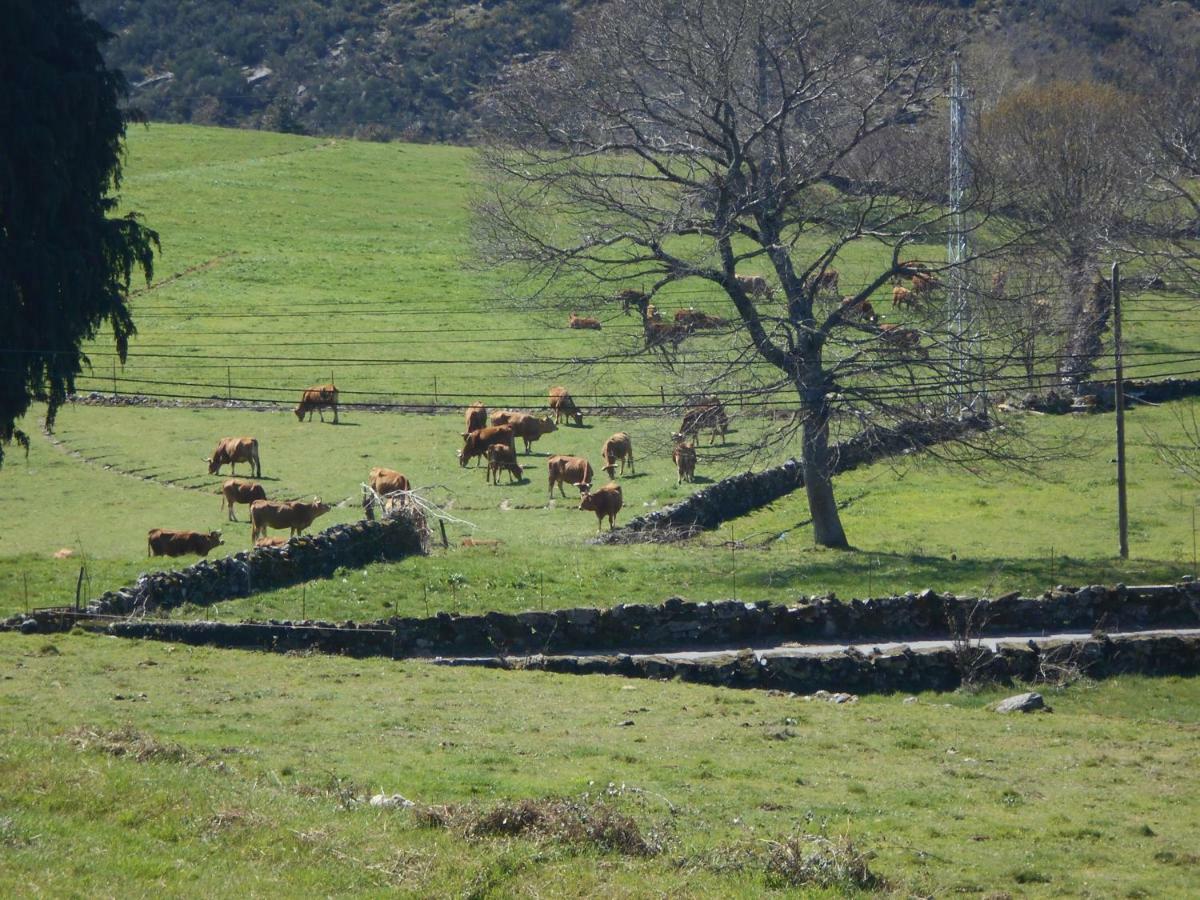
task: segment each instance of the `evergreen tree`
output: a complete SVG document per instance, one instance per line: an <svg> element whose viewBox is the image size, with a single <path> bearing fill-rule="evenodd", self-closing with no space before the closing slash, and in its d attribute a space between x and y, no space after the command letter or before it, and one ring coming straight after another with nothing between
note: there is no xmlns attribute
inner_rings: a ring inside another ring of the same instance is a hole
<svg viewBox="0 0 1200 900"><path fill-rule="evenodd" d="M4 445L16 440L28 449L28 439L15 425L35 400L48 402L48 425L88 361L80 346L108 322L122 362L135 329L126 301L134 269L141 269L149 281L158 236L132 214L117 216L115 191L120 187L122 146L128 116L119 106L126 89L122 74L106 67L99 48L109 34L82 14L77 0L0 0L0 153L0 463Z"/></svg>

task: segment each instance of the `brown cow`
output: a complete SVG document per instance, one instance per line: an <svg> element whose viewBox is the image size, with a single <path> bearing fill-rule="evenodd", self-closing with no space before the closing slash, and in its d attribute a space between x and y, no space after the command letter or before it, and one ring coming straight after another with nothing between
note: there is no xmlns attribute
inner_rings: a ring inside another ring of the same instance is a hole
<svg viewBox="0 0 1200 900"><path fill-rule="evenodd" d="M482 402L476 401L467 408L465 414L465 430L467 433L477 430L486 426L488 413L486 408Z"/></svg>
<svg viewBox="0 0 1200 900"><path fill-rule="evenodd" d="M914 292L901 286L894 286L892 294L892 305L894 309L898 309L904 306L915 308L917 305L916 297Z"/></svg>
<svg viewBox="0 0 1200 900"><path fill-rule="evenodd" d="M674 315L675 325L689 330L697 330L721 328L727 324L726 320L719 317L713 316L693 307L686 309L678 309Z"/></svg>
<svg viewBox="0 0 1200 900"><path fill-rule="evenodd" d="M317 498L310 502L257 500L251 506L252 540L267 535L267 528L290 529L290 534L294 536L300 534L311 525L315 519L332 508Z"/></svg>
<svg viewBox="0 0 1200 900"><path fill-rule="evenodd" d="M181 531L155 528L148 531L148 556L166 556L173 557L194 554L204 557L214 548L223 544L220 531L205 532Z"/></svg>
<svg viewBox="0 0 1200 900"><path fill-rule="evenodd" d="M291 538L266 536L258 538L253 545L257 548L277 548L286 546Z"/></svg>
<svg viewBox="0 0 1200 900"><path fill-rule="evenodd" d="M678 433L681 438L697 438L701 430L711 430L710 444L715 442L716 437L720 434L723 444L728 430L728 418L721 402L715 398L708 397L686 410Z"/></svg>
<svg viewBox="0 0 1200 900"><path fill-rule="evenodd" d="M590 510L595 512L597 516L597 527L598 531L602 530L603 519L607 516L610 524L610 530L615 529L615 517L622 507L623 501L621 488L618 484L611 482L595 492L590 492L587 486L581 486L581 501L578 509L583 510Z"/></svg>
<svg viewBox="0 0 1200 900"><path fill-rule="evenodd" d="M499 474L501 470L507 471L511 483L515 481L519 484L523 477L523 469L517 462L515 450L508 444L493 444L488 447L487 452L488 465L487 476L489 483L499 484Z"/></svg>
<svg viewBox="0 0 1200 900"><path fill-rule="evenodd" d="M672 457L677 467L677 485L685 481L690 483L694 481L694 475L697 456L694 442L681 442L674 446Z"/></svg>
<svg viewBox="0 0 1200 900"><path fill-rule="evenodd" d="M564 416L573 418L577 426L582 426L583 416L567 389L560 386L550 387L549 394L549 408L555 412L555 424L561 423Z"/></svg>
<svg viewBox="0 0 1200 900"><path fill-rule="evenodd" d="M373 493L384 499L386 515L388 495L398 492L411 490L409 479L404 474L392 469L381 467L374 467L369 471L368 485ZM374 496L367 492L363 498L363 505L367 520L374 520Z"/></svg>
<svg viewBox="0 0 1200 900"><path fill-rule="evenodd" d="M896 324L883 324L878 326L881 340L887 349L902 350L916 350L923 356L927 354L920 346L920 334L916 329L904 327Z"/></svg>
<svg viewBox="0 0 1200 900"><path fill-rule="evenodd" d="M229 463L231 476L235 474L235 467L238 462L246 462L250 464L252 477L262 478L258 441L252 437L221 438L211 456L207 458L209 475L218 475L220 466Z"/></svg>
<svg viewBox="0 0 1200 900"><path fill-rule="evenodd" d="M559 486L561 496L566 497L562 484L570 483L582 489L590 486L593 479L593 469L585 458L563 455L554 455L547 460L547 466L549 481L549 494L552 498L554 485Z"/></svg>
<svg viewBox="0 0 1200 900"><path fill-rule="evenodd" d="M744 291L752 296L770 299L774 297L774 290L765 277L759 274L751 274L747 275L736 275L736 281Z"/></svg>
<svg viewBox="0 0 1200 900"><path fill-rule="evenodd" d="M911 280L913 293L918 294L930 293L940 286L940 282L931 275L918 273L912 276Z"/></svg>
<svg viewBox="0 0 1200 900"><path fill-rule="evenodd" d="M303 421L306 414L311 422L311 412L317 411L321 421L324 422L322 409L328 408L332 410L334 424L338 424L338 390L334 384L326 384L305 389L299 404L294 411L299 421Z"/></svg>
<svg viewBox="0 0 1200 900"><path fill-rule="evenodd" d="M615 477L616 463L620 462L621 474L624 474L626 462L628 462L631 474L635 472L630 435L624 432L618 432L609 437L602 445L601 452L604 464L601 468L607 473L610 478Z"/></svg>
<svg viewBox="0 0 1200 900"><path fill-rule="evenodd" d="M486 427L463 434L464 445L458 454L460 466L465 467L471 458L478 457L485 459L487 447L494 443L514 444L514 436L512 427L507 425Z"/></svg>
<svg viewBox="0 0 1200 900"><path fill-rule="evenodd" d="M836 294L839 288L840 274L838 270L834 268L827 268L813 277L810 282L813 295L818 294L824 291L831 293Z"/></svg>
<svg viewBox="0 0 1200 900"><path fill-rule="evenodd" d="M512 428L514 436L522 439L525 453L531 453L531 444L542 436L557 430L557 425L549 416L537 417L527 413L505 410L494 412L490 419L492 426L506 425Z"/></svg>
<svg viewBox="0 0 1200 900"><path fill-rule="evenodd" d="M235 503L250 504L256 500L267 499L265 491L262 485L241 479L230 478L224 482L221 489L222 499L220 508L224 509L228 504L228 521L237 522L235 511Z"/></svg>
<svg viewBox="0 0 1200 900"><path fill-rule="evenodd" d="M573 329L581 329L602 330L602 325L599 319L592 317L581 317L573 312L569 314L568 326Z"/></svg>
<svg viewBox="0 0 1200 900"><path fill-rule="evenodd" d="M856 302L853 297L848 296L842 298L840 307L842 319L846 321L862 320L874 325L878 320L878 316L871 303L865 297Z"/></svg>

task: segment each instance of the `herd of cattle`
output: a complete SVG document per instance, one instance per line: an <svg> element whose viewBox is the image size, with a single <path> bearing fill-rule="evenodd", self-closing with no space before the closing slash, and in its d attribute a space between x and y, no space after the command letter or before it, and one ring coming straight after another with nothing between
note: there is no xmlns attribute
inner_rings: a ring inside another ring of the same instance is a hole
<svg viewBox="0 0 1200 900"><path fill-rule="evenodd" d="M462 447L457 456L463 468L473 459L487 462L487 482L499 485L501 471L508 474L509 483L521 483L526 468L517 462L517 439L521 440L525 454L530 454L534 441L556 430L566 420L582 427L583 414L567 389L557 386L550 389L548 403L552 417L504 409L490 412L479 401L466 408ZM246 436L220 439L207 461L209 475L216 475L228 464L230 477L221 486L221 507L230 522L237 522L236 505L249 505L251 539L257 547L285 545L287 538L269 536L268 529L288 530L290 535L299 535L332 507L315 497L312 501L279 501L269 499L263 486L256 481L235 477L238 463L247 464L251 479L263 477L258 439ZM612 529L623 504L622 488L614 481L617 471L635 473L632 440L627 432L616 432L601 444L600 453L609 483L593 491L594 469L585 456L553 455L546 460L549 497L556 487L565 499L564 485L569 484L580 490L580 510L594 511L599 531L606 517ZM697 440L702 431L711 433L710 443L720 436L724 444L729 422L720 400L705 396L686 409L679 431L674 433L672 457L678 472L677 484L694 480ZM154 528L148 534L148 555L157 556L205 555L224 543L220 531L198 532ZM363 503L365 517L373 519L377 501L388 503L412 490L406 475L384 467L371 468ZM294 413L301 422L315 410L324 422L323 410L329 409L337 423L338 390L333 384L306 389Z"/></svg>

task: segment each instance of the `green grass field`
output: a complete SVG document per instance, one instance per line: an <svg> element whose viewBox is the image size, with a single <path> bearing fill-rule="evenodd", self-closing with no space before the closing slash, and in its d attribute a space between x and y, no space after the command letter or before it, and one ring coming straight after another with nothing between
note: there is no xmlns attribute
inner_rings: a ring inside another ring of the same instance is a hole
<svg viewBox="0 0 1200 900"><path fill-rule="evenodd" d="M762 868L770 843L799 832L849 837L894 896L1187 896L1197 881L1200 804L1194 773L1200 679L1124 679L1047 693L1054 714L1004 717L985 709L999 694L865 698L849 707L683 684L436 667L421 663L220 651L79 634L29 639L0 635L0 892L7 896L55 895L194 896L400 893L409 896L757 896L788 891ZM601 796L665 842L661 854L646 858L541 837L476 837L422 825L409 813L346 804L381 791L425 804L464 804L484 812L504 800Z"/></svg>
<svg viewBox="0 0 1200 900"><path fill-rule="evenodd" d="M1193 776L1200 681L1125 679L1053 693L1054 715L1006 719L984 709L998 694L867 698L849 708L694 686L303 656L280 657L125 642L79 633L51 638L0 635L0 895L376 894L494 896L753 896L790 890L765 869L775 843L802 832L849 837L896 896L1185 896L1197 881L1197 799ZM1038 465L953 467L921 454L843 474L836 482L852 552L814 549L804 499L795 495L679 546L590 547L597 522L570 497L547 504L544 459L551 452L598 456L600 443L616 429L633 434L638 475L622 478L627 519L704 485L677 487L668 450L673 418L589 418L539 441L523 484L486 486L482 469L457 466L461 416L344 411L342 425L299 424L288 411L75 406L62 409L53 442L36 429L29 461L13 452L0 472L0 614L72 601L82 566L85 598L130 582L141 572L195 562L145 558L148 528L224 529L226 553L249 547L249 523L226 523L204 461L219 436L257 435L268 494L340 502L316 527L357 519L359 486L374 464L401 469L451 516L448 549L218 606L175 610L176 617L354 618L654 602L670 597L788 601L802 595L870 596L929 587L966 593L1037 592L1057 582L1160 582L1194 572L1196 488L1158 460L1148 433L1182 444L1174 406L1138 407L1129 414L1132 559L1117 560L1111 416L1006 418L1036 443L1059 448ZM299 388L334 376L348 399L431 402L477 399L538 408L550 383L569 383L586 403L618 396L632 406L676 385L671 373L641 362L603 367L527 366L532 356L586 357L599 340L637 340L635 322L606 307L604 337L562 329L561 313L517 312L499 298L498 278L470 265L467 204L472 176L469 151L158 125L132 134L124 200L163 233L156 287L134 301L141 335L116 383L120 392L295 401ZM550 839L475 837L345 801L380 791L485 812L501 800L602 795L666 844L648 859ZM1170 362L1132 375L1187 370L1198 324L1134 300L1128 330L1135 363ZM708 480L776 462L796 448L785 446L740 462L703 447L698 473ZM111 345L100 339L83 390L112 390ZM734 408L733 447L746 446L768 423ZM849 282L866 270L865 258L838 260ZM710 297L678 293L679 303L721 310ZM459 547L464 536L500 540L497 547ZM716 345L697 344L693 364Z"/></svg>

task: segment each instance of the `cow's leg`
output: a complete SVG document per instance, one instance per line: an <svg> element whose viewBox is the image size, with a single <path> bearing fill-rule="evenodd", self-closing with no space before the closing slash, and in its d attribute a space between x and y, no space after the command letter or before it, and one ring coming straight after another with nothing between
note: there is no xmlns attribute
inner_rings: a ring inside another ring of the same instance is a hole
<svg viewBox="0 0 1200 900"><path fill-rule="evenodd" d="M335 403L332 408L333 416L333 423L338 425L338 409Z"/></svg>

